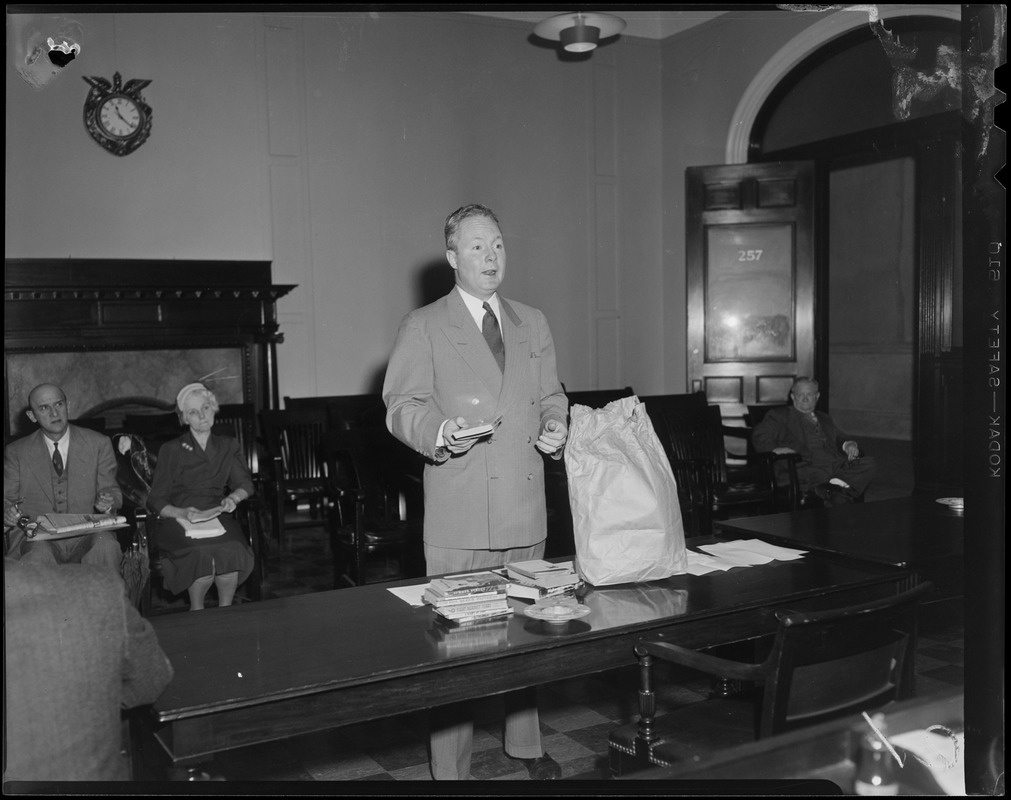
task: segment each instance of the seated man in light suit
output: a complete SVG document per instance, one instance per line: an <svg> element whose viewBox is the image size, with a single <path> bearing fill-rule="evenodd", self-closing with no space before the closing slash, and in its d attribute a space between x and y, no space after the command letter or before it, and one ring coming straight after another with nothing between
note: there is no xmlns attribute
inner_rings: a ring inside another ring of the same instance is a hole
<svg viewBox="0 0 1011 800"><path fill-rule="evenodd" d="M793 402L792 407L771 409L756 427L752 435L753 444L757 452L798 453L801 459L796 467L802 493L814 493L828 505L837 505L852 502L863 495L876 472L876 464L873 458L861 454L858 444L838 429L828 414L814 410L820 396L818 381L805 377L799 377L794 382L790 396Z"/></svg>
<svg viewBox="0 0 1011 800"><path fill-rule="evenodd" d="M39 425L39 430L9 444L4 450L4 517L6 556L41 563L83 563L120 569L122 550L114 534L108 530L77 537L45 541L32 541L17 526L19 516L27 516L33 521L40 515L51 513L78 514L115 512L122 504L122 494L116 480L116 463L110 440L104 435L69 424L68 406L65 394L58 386L43 383L30 391L28 418Z"/></svg>

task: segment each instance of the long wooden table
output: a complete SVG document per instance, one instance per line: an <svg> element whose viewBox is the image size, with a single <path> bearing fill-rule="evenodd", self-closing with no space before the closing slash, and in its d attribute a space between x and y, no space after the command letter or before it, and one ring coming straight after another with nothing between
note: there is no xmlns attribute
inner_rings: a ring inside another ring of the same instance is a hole
<svg viewBox="0 0 1011 800"><path fill-rule="evenodd" d="M802 559L697 576L681 575L657 582L588 589L581 601L592 610L586 617L557 626L523 616L524 601L510 600L518 612L500 623L444 635L430 607L412 607L386 589L409 581L316 593L191 614L168 615L150 620L175 670L173 680L153 707L155 735L176 766L194 765L217 752L612 669L635 663L632 644L643 635L664 631L686 646L703 648L753 639L774 632L776 607L819 608L883 597L908 588L913 578L906 570L887 565L855 562L829 555L811 554Z"/></svg>
<svg viewBox="0 0 1011 800"><path fill-rule="evenodd" d="M963 591L964 514L936 501L934 495L914 495L909 497L752 517L723 520L714 523L718 537L736 539L754 537L785 546L812 550L907 568L935 585L934 600L962 597Z"/></svg>

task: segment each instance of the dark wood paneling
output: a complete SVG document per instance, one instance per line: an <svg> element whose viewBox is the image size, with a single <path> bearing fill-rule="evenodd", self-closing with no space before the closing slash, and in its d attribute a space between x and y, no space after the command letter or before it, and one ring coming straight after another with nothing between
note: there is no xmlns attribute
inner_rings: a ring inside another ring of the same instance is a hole
<svg viewBox="0 0 1011 800"><path fill-rule="evenodd" d="M28 353L217 348L241 348L243 355L243 401L254 405L257 410L279 406L275 348L282 338L276 318L276 301L296 287L271 283L269 262L36 259L10 259L5 262L5 354ZM10 427L9 391L5 357L5 426Z"/></svg>

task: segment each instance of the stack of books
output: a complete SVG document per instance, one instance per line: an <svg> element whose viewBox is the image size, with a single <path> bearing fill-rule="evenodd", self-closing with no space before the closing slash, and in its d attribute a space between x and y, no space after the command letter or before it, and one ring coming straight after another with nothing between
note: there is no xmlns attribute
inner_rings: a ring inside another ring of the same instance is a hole
<svg viewBox="0 0 1011 800"><path fill-rule="evenodd" d="M537 600L541 598L567 594L572 592L583 583L570 562L562 563L554 563L543 560L522 561L506 564L505 574L511 584L509 593L515 596L524 596Z"/></svg>
<svg viewBox="0 0 1011 800"><path fill-rule="evenodd" d="M436 614L449 624L454 625L483 621L510 615L514 612L508 603L507 592L508 581L501 575L488 571L433 579L423 595L423 599L434 607Z"/></svg>

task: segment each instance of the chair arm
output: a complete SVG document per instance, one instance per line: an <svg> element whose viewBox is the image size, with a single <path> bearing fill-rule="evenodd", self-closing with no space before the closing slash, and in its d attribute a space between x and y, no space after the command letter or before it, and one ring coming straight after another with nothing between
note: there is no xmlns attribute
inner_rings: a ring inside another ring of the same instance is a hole
<svg viewBox="0 0 1011 800"><path fill-rule="evenodd" d="M132 543L135 548L142 551L146 551L148 547L148 532L147 528L148 520L148 512L146 508L140 507L136 507L123 511L132 530Z"/></svg>
<svg viewBox="0 0 1011 800"><path fill-rule="evenodd" d="M721 427L723 435L747 441L751 439L752 429L746 427L722 425Z"/></svg>
<svg viewBox="0 0 1011 800"><path fill-rule="evenodd" d="M702 671L715 676L747 681L757 681L762 679L768 674L769 670L766 664L750 664L728 660L689 649L669 642L653 640L641 640L635 644L634 650L638 658L647 654L663 660Z"/></svg>
<svg viewBox="0 0 1011 800"><path fill-rule="evenodd" d="M755 454L763 459L773 477L773 483L775 487L775 464L779 462L785 462L787 468L788 486L788 498L791 509L800 509L801 499L800 481L796 466L803 460L801 455L796 452L776 453L770 450L766 452Z"/></svg>

